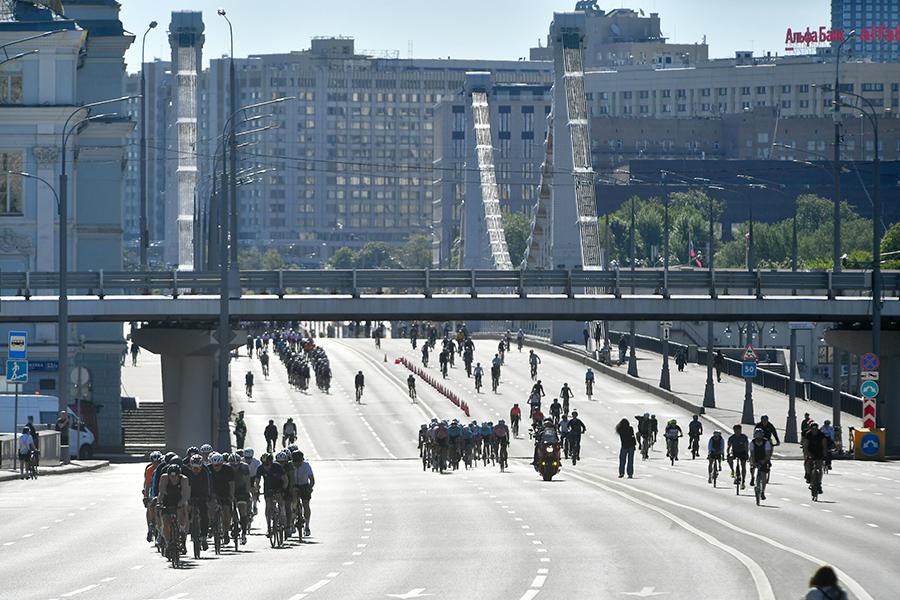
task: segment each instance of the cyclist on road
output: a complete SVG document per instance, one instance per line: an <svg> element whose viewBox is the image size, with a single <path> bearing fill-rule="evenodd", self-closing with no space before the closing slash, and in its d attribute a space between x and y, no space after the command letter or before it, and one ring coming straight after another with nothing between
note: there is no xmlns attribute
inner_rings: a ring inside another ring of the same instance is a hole
<svg viewBox="0 0 900 600"><path fill-rule="evenodd" d="M428 362L429 358L430 348L429 344L423 344L422 351L421 350L422 358L422 362L424 367L428 368Z"/></svg>
<svg viewBox="0 0 900 600"><path fill-rule="evenodd" d="M749 454L751 465L751 486L755 485L756 478L763 478L761 482L763 489L760 496L761 500L765 500L764 486L767 481L765 477L770 467L770 462L773 446L765 437L764 432L760 429L755 429L753 440L750 445Z"/></svg>
<svg viewBox="0 0 900 600"><path fill-rule="evenodd" d="M267 526L267 535L271 535L271 528L272 520L275 515L275 500L277 496L283 503L283 496L284 492L288 487L288 478L281 465L276 463L271 453L267 453L262 456L261 464L257 473L259 478L263 481L264 487L263 492L266 503L265 507Z"/></svg>
<svg viewBox="0 0 900 600"><path fill-rule="evenodd" d="M212 491L209 470L203 463L202 457L198 454L194 454L189 461L189 469L186 473L191 492L190 497L191 506L196 505L198 509L200 519L199 526L199 535L202 541L202 550L208 550L207 535L209 528L209 514L208 509Z"/></svg>
<svg viewBox="0 0 900 600"><path fill-rule="evenodd" d="M581 437L586 431L586 427L582 421L578 418L578 412L573 410L572 417L568 423L569 430L568 434L570 451L572 455L573 459L580 459L580 443Z"/></svg>
<svg viewBox="0 0 900 600"><path fill-rule="evenodd" d="M533 385L530 393L530 397L536 397L540 398L546 396L544 391L541 380L537 380L537 382Z"/></svg>
<svg viewBox="0 0 900 600"><path fill-rule="evenodd" d="M310 529L311 509L311 496L315 483L315 479L311 465L305 459L303 452L297 451L292 454L294 473L294 479L293 483L302 504L304 519L304 530L303 535L307 537L311 535Z"/></svg>
<svg viewBox="0 0 900 600"><path fill-rule="evenodd" d="M283 424L282 431L282 447L285 447L296 442L297 436L297 427L292 418L288 418L286 422Z"/></svg>
<svg viewBox="0 0 900 600"><path fill-rule="evenodd" d="M230 542L229 533L231 529L232 507L235 494L235 479L234 472L231 466L225 464L224 456L217 452L211 454L210 460L211 466L210 476L211 480L211 488L214 498L217 503L221 516L223 540L226 545Z"/></svg>
<svg viewBox="0 0 900 600"><path fill-rule="evenodd" d="M254 382L254 376L252 372L248 371L245 376L245 393L248 398L252 398L252 393Z"/></svg>
<svg viewBox="0 0 900 600"><path fill-rule="evenodd" d="M187 531L187 504L191 497L191 489L189 480L182 474L180 464L170 464L166 469L166 475L159 479L158 505L164 514L176 514L178 526L182 535ZM163 538L167 544L173 543L180 538L179 532L170 531L169 519L163 519Z"/></svg>
<svg viewBox="0 0 900 600"><path fill-rule="evenodd" d="M780 440L776 428L769 420L767 414L760 417L760 422L756 424L755 429L761 429L767 441L772 442L774 446L780 445ZM774 437L774 442L772 441Z"/></svg>
<svg viewBox="0 0 900 600"><path fill-rule="evenodd" d="M278 428L270 418L269 422L264 431L264 437L267 443L267 452L273 452L277 448L278 432Z"/></svg>
<svg viewBox="0 0 900 600"><path fill-rule="evenodd" d="M537 375L537 366L541 363L541 359L535 354L533 350L529 350L529 360L531 376L532 379L535 379Z"/></svg>
<svg viewBox="0 0 900 600"><path fill-rule="evenodd" d="M559 402L557 398L554 399L550 406L549 412L555 426L559 424L562 410L562 406Z"/></svg>
<svg viewBox="0 0 900 600"><path fill-rule="evenodd" d="M499 364L494 364L491 368L492 387L492 391L496 394L499 386L501 372L501 368Z"/></svg>
<svg viewBox="0 0 900 600"><path fill-rule="evenodd" d="M245 440L247 432L247 427L244 418L244 411L239 411L236 419L235 420L234 432L236 440L236 447L240 449L244 447Z"/></svg>
<svg viewBox="0 0 900 600"><path fill-rule="evenodd" d="M664 433L667 443L667 457L678 461L678 438L683 437L683 431L677 423L676 419L670 419L667 424Z"/></svg>
<svg viewBox="0 0 900 600"><path fill-rule="evenodd" d="M593 388L595 377L594 373L591 368L588 368L585 375L586 396L592 396Z"/></svg>
<svg viewBox="0 0 900 600"><path fill-rule="evenodd" d="M569 418L568 414L563 414L558 427L559 431L561 444L564 454L564 458L568 458L569 450Z"/></svg>
<svg viewBox="0 0 900 600"><path fill-rule="evenodd" d="M414 400L417 398L416 389L416 380L414 375L410 374L407 379L408 391L410 397Z"/></svg>
<svg viewBox="0 0 900 600"><path fill-rule="evenodd" d="M568 383L564 383L563 387L561 388L559 396L563 399L562 405L563 413L569 413L569 402L574 396L574 395L571 389L568 385Z"/></svg>
<svg viewBox="0 0 900 600"><path fill-rule="evenodd" d="M698 415L693 415L692 420L689 424L689 442L692 454L692 458L699 455L699 449L695 453L695 444L699 447L699 442L700 438L703 434L703 427Z"/></svg>
<svg viewBox="0 0 900 600"><path fill-rule="evenodd" d="M484 371L479 362L473 371L475 382L476 391L480 393L482 385Z"/></svg>
<svg viewBox="0 0 900 600"><path fill-rule="evenodd" d="M817 424L812 422L806 436L807 458L810 488L812 491L813 485L817 486L816 492L822 495L821 479L821 475L823 467L823 463L827 455L828 447L828 438L820 430ZM813 481L813 472L817 470L818 474L818 481Z"/></svg>
<svg viewBox="0 0 900 600"><path fill-rule="evenodd" d="M517 338L517 345L519 352L521 352L524 342L525 335L522 329L520 328L517 333L516 340Z"/></svg>
<svg viewBox="0 0 900 600"><path fill-rule="evenodd" d="M712 483L712 476L714 467L714 463L718 462L719 469L721 469L721 462L725 455L725 441L720 431L716 430L708 441L708 483Z"/></svg>
<svg viewBox="0 0 900 600"><path fill-rule="evenodd" d="M363 374L361 370L355 375L355 381L356 399L358 403L362 397L365 384L365 379Z"/></svg>
<svg viewBox="0 0 900 600"><path fill-rule="evenodd" d="M747 436L742 433L742 427L739 423L733 426L734 433L727 439L727 460L731 473L731 478L734 479L735 484L740 483L741 489L745 489L746 471L746 464L749 457L749 440ZM738 471L736 474L734 463L735 458L738 460Z"/></svg>
<svg viewBox="0 0 900 600"><path fill-rule="evenodd" d="M519 407L518 403L515 403L510 411L510 421L512 426L512 430L515 437L518 437L519 424L521 419L521 410Z"/></svg>

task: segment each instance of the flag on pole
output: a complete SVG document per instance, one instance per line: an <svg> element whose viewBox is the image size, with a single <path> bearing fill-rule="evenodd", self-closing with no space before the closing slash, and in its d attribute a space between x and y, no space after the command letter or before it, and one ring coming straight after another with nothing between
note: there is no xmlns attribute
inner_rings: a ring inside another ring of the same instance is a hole
<svg viewBox="0 0 900 600"><path fill-rule="evenodd" d="M702 268L702 264L695 249L695 248L691 237L689 233L689 262L694 262L697 266Z"/></svg>

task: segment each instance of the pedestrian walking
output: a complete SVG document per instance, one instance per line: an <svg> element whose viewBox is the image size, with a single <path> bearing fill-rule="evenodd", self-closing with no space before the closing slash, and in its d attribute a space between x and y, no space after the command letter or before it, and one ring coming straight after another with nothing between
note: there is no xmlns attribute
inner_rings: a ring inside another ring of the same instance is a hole
<svg viewBox="0 0 900 600"><path fill-rule="evenodd" d="M247 431L247 427L244 418L244 411L239 411L235 423L234 433L236 440L236 447L243 450Z"/></svg>
<svg viewBox="0 0 900 600"><path fill-rule="evenodd" d="M627 472L628 478L633 478L633 464L636 440L634 431L627 418L623 418L616 426L616 433L619 435L621 444L619 455L619 478L623 478Z"/></svg>
<svg viewBox="0 0 900 600"><path fill-rule="evenodd" d="M134 342L132 342L130 352L132 360L132 366L137 366L137 359L140 349L138 345Z"/></svg>
<svg viewBox="0 0 900 600"><path fill-rule="evenodd" d="M267 452L274 452L277 448L277 442L279 433L278 429L273 420L269 420L268 424L264 431L264 435L267 445Z"/></svg>
<svg viewBox="0 0 900 600"><path fill-rule="evenodd" d="M814 574L809 582L810 588L804 597L804 600L847 600L847 594L839 585L837 576L833 568L829 566L821 566Z"/></svg>
<svg viewBox="0 0 900 600"><path fill-rule="evenodd" d="M716 372L717 382L721 382L721 373L724 368L724 357L720 349L716 354L714 358L714 367Z"/></svg>
<svg viewBox="0 0 900 600"><path fill-rule="evenodd" d="M603 335L601 327L599 323L596 323L594 331L594 339L597 347L601 347L601 340L603 339Z"/></svg>
<svg viewBox="0 0 900 600"><path fill-rule="evenodd" d="M586 352L589 351L589 347L590 335L589 331L587 327L586 326L583 330L583 338Z"/></svg>
<svg viewBox="0 0 900 600"><path fill-rule="evenodd" d="M623 334L620 338L618 345L619 351L619 360L618 364L621 365L625 363L628 349L628 344L627 337Z"/></svg>
<svg viewBox="0 0 900 600"><path fill-rule="evenodd" d="M70 422L67 411L59 411L59 416L55 425L55 430L60 432L60 445L69 446L69 434Z"/></svg>
<svg viewBox="0 0 900 600"><path fill-rule="evenodd" d="M685 352L683 348L679 348L676 353L675 360L677 367L678 372L684 372L685 367L686 363L686 357Z"/></svg>

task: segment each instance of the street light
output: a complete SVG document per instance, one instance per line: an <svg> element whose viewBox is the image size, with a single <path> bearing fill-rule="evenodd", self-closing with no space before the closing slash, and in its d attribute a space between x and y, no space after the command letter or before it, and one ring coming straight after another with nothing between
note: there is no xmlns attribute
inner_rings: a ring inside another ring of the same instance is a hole
<svg viewBox="0 0 900 600"><path fill-rule="evenodd" d="M238 261L238 237L237 196L235 172L237 168L236 163L237 159L235 146L236 144L234 128L231 128L229 140L230 162L229 168L231 172L229 181L230 213L229 227L232 244L230 251L231 266L235 269ZM230 44L229 73L230 113L234 114L237 110L237 99L236 76L234 57L234 43L233 26L224 8L219 8L216 13L228 23Z"/></svg>
<svg viewBox="0 0 900 600"><path fill-rule="evenodd" d="M68 208L67 189L68 177L66 169L66 148L69 136L73 131L85 123L102 119L109 118L111 114L88 116L69 128L72 119L81 112L99 106L111 104L142 97L138 95L131 95L111 99L103 100L82 105L71 112L65 121L61 133L60 155L61 167L58 186L59 240L59 286L58 309L58 356L60 385L58 386L59 410L68 410L68 305L67 282L68 260Z"/></svg>
<svg viewBox="0 0 900 600"><path fill-rule="evenodd" d="M155 20L150 22L142 38L140 84L140 92L141 96L140 105L141 114L140 123L140 191L139 220L139 250L140 270L146 273L148 266L148 258L149 236L147 220L147 165L146 130L145 85L145 46L147 36L151 30L157 28L158 24Z"/></svg>
<svg viewBox="0 0 900 600"><path fill-rule="evenodd" d="M838 44L836 53L833 108L834 130L834 173L835 187L834 210L833 263L833 272L838 273L841 269L840 257L841 251L840 237L841 225L840 203L841 199L840 176L840 92L839 77L840 55L843 45L856 36L856 30L851 30L847 36ZM835 429L839 428L838 423L834 423Z"/></svg>

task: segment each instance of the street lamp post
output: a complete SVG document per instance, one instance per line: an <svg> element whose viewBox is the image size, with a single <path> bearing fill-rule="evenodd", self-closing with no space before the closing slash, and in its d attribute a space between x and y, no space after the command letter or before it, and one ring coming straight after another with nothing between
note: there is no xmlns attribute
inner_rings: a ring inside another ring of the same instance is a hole
<svg viewBox="0 0 900 600"><path fill-rule="evenodd" d="M61 134L60 158L61 164L58 187L59 221L59 286L58 309L58 358L60 383L58 387L59 410L68 410L68 404L68 306L67 281L68 261L68 197L67 189L68 183L66 149L69 136L72 132L84 123L110 117L112 115L102 115L90 116L69 127L71 120L82 111L99 106L125 101L140 97L140 95L131 95L85 104L71 112L64 123Z"/></svg>
<svg viewBox="0 0 900 600"><path fill-rule="evenodd" d="M795 327L790 327L790 349L789 382L788 386L789 396L789 400L787 420L786 424L784 441L787 443L798 443L798 438L796 412L796 366L797 344L797 331Z"/></svg>
<svg viewBox="0 0 900 600"><path fill-rule="evenodd" d="M664 273L662 294L664 298L669 298L668 287L669 259L669 202L668 193L666 185L666 173L663 171L661 175L663 186L664 222L664 238L663 242L664 262ZM669 357L669 339L664 330L663 335L663 360L659 386L664 389L671 390L670 380Z"/></svg>
<svg viewBox="0 0 900 600"><path fill-rule="evenodd" d="M838 273L841 269L841 245L840 241L841 233L841 222L840 205L841 201L840 166L840 144L841 140L840 131L841 126L840 119L840 91L839 76L840 56L843 46L856 35L856 30L851 30L847 36L837 45L835 67L835 76L833 92L834 147L834 171L835 193L833 214L834 222L833 249L833 272Z"/></svg>
<svg viewBox="0 0 900 600"><path fill-rule="evenodd" d="M633 377L638 377L638 373L635 349L635 320L630 321L629 336L630 336L629 345L630 346L627 373ZM631 269L634 275L636 258L636 248L635 199L632 195L631 202L630 246L631 262ZM635 292L633 285L631 291L633 296Z"/></svg>
<svg viewBox="0 0 900 600"><path fill-rule="evenodd" d="M751 377L745 377L745 394L742 412L742 417L741 422L747 424L755 424L754 416L753 397L753 385ZM752 346L753 340L753 336L755 329L755 322L749 321L747 328L747 340L748 345Z"/></svg>
<svg viewBox="0 0 900 600"><path fill-rule="evenodd" d="M229 215L230 259L231 265L230 270L234 272L235 280L231 283L237 287L239 283L236 276L238 267L238 221L237 198L237 182L236 178L237 166L237 145L235 133L235 127L231 127L228 137L229 165L229 205L230 211ZM234 57L234 43L233 26L224 9L220 8L216 13L228 23L230 43L229 80L230 111L233 115L237 110L237 99L236 76Z"/></svg>
<svg viewBox="0 0 900 600"><path fill-rule="evenodd" d="M704 392L703 407L708 408L716 408L715 393L713 379L713 344L714 338L713 321L707 320L707 347L706 351L707 365L707 375ZM710 277L710 296L715 301L716 295L714 272L714 208L712 195L710 193L708 209L709 211L708 254L707 258Z"/></svg>
<svg viewBox="0 0 900 600"><path fill-rule="evenodd" d="M151 30L157 28L157 21L151 21L142 38L140 84L140 92L141 96L140 105L141 109L140 122L140 194L139 217L139 250L140 270L146 273L148 266L148 253L149 241L147 217L147 159L146 136L146 112L145 99L146 93L145 70L145 46L147 36Z"/></svg>

